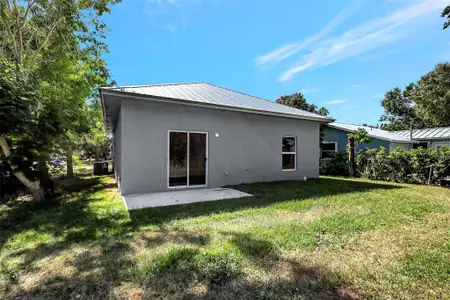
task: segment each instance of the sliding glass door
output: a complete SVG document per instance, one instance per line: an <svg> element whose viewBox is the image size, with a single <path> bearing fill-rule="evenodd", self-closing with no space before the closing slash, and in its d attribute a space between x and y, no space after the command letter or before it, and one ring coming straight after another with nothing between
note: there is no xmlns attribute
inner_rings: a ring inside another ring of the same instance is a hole
<svg viewBox="0 0 450 300"><path fill-rule="evenodd" d="M207 186L207 133L199 132L175 131L169 131L169 143L168 182L168 187L184 187Z"/></svg>

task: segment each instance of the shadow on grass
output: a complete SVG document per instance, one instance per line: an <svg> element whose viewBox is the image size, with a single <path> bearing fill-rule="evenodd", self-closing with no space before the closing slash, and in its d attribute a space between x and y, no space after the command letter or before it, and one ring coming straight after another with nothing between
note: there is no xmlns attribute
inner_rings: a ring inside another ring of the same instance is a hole
<svg viewBox="0 0 450 300"><path fill-rule="evenodd" d="M98 250L77 253L68 262L75 270L69 275L45 275L31 290L15 292L12 299L29 299L37 295L55 299L72 298L91 299L108 298L113 287L120 285L128 266L132 266L130 259L134 250L125 242L129 234L137 233L142 226L155 225L160 226L160 234L141 238L146 247L155 247L170 240L176 243L188 244L207 248L210 244L210 236L199 233L194 236L190 233L171 235L164 231L164 223L177 219L182 219L222 212L230 212L251 208L263 207L287 201L312 199L325 196L374 190L402 188L398 186L377 183L324 178L307 182L278 182L255 184L236 187L254 195L253 197L138 210L129 213L122 209L115 209L102 205L103 213L88 205L94 201L105 201L105 193L96 193L116 186L97 177L81 177L74 180L68 180L57 183L64 195L59 205L31 211L28 203L17 203L0 217L0 251L4 251L5 241L31 230L37 234L46 234L56 237L57 242L34 246L21 246L16 249L6 249L7 260L20 256L22 260L18 269L7 272L3 270L1 275L11 274L10 284L18 283L14 273L24 269L30 273L39 271L38 262L46 258L55 258L63 251L74 244ZM231 298L252 299L271 298L275 299L290 298L301 293L309 297L344 298L341 285L334 275L326 270L318 270L281 257L272 244L244 234L240 235L235 234L230 241L244 257L261 268L286 268L287 275L267 284L264 280L251 282L244 278L233 257L221 252L206 253L195 251L174 259L183 272L170 274L173 270L171 264L161 265L158 270L161 280L173 280L179 284L167 285L155 279L142 281L152 290L154 295L165 296L157 293L158 289L170 296L180 296L179 283L186 298L222 299ZM180 278L185 270L196 275ZM318 287L314 282L321 282Z"/></svg>
<svg viewBox="0 0 450 300"><path fill-rule="evenodd" d="M133 281L143 288L144 297L151 299L285 299L350 299L357 298L357 292L345 288L345 281L337 274L326 269L308 265L281 256L270 242L256 239L250 235L241 233L229 233L232 243L219 246L207 246L203 248L175 247L164 253L158 255L151 260L142 262L139 266L134 266L131 272ZM252 271L248 274L249 263Z"/></svg>
<svg viewBox="0 0 450 300"><path fill-rule="evenodd" d="M283 202L295 200L297 201L335 195L382 189L389 190L403 188L400 186L370 182L344 180L346 179L320 178L306 182L294 181L289 181L261 183L237 186L233 188L252 194L253 197L195 203L183 205L149 208L129 211L134 227L139 227L145 225L161 225L172 220L189 218L223 212L231 212L246 209L264 207Z"/></svg>

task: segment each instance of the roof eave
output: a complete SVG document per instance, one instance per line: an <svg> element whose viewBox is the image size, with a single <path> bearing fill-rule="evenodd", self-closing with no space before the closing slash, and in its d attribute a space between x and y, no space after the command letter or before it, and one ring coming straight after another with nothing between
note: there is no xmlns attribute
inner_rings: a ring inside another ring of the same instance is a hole
<svg viewBox="0 0 450 300"><path fill-rule="evenodd" d="M373 135L368 132L369 137L377 139L382 140L389 142L400 143L417 143L417 141L411 140L400 140L392 139L376 136ZM342 128L338 126L330 124L327 125L332 128L352 133L356 131L351 129L346 128Z"/></svg>
<svg viewBox="0 0 450 300"><path fill-rule="evenodd" d="M303 116L292 114L288 114L259 110L238 107L221 105L215 104L209 104L202 102L187 100L183 100L174 98L140 94L110 89L111 88L99 87L101 94L108 95L123 97L158 101L163 102L173 103L193 106L235 111L275 116L296 119L308 120L313 121L324 123L330 123L334 121L333 119L327 117L323 117Z"/></svg>

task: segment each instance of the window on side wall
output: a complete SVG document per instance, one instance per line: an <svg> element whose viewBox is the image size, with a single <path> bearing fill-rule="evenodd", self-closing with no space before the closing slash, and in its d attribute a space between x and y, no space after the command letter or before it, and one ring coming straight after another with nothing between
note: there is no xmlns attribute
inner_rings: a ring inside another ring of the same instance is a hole
<svg viewBox="0 0 450 300"><path fill-rule="evenodd" d="M282 138L282 170L285 171L295 171L296 169L296 137L287 136Z"/></svg>
<svg viewBox="0 0 450 300"><path fill-rule="evenodd" d="M422 143L419 143L413 144L413 149L417 149L421 148L426 149L428 148L428 143L426 142Z"/></svg>
<svg viewBox="0 0 450 300"><path fill-rule="evenodd" d="M337 142L327 141L326 142L322 142L321 147L321 158L330 158L330 153L338 152L337 151Z"/></svg>
<svg viewBox="0 0 450 300"><path fill-rule="evenodd" d="M438 152L440 152L442 147L445 147L450 146L450 143L437 143L439 144L435 144L435 150Z"/></svg>

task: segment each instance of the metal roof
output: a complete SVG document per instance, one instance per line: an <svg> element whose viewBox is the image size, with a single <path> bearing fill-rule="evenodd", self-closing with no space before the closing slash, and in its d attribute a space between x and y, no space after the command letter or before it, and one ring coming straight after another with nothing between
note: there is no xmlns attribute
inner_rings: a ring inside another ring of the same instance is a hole
<svg viewBox="0 0 450 300"><path fill-rule="evenodd" d="M420 140L444 139L450 139L450 127L441 127L437 128L417 129L413 129L413 136L412 134L413 139ZM394 131L394 133L405 137L410 137L410 130L404 130L400 131Z"/></svg>
<svg viewBox="0 0 450 300"><path fill-rule="evenodd" d="M271 101L214 85L202 82L196 83L162 84L157 85L129 86L99 88L103 93L107 92L120 93L131 95L134 94L158 98L179 100L188 104L197 105L201 104L218 108L226 108L258 113L273 114L278 116L305 119L326 122L331 122L332 119L324 116L291 107Z"/></svg>
<svg viewBox="0 0 450 300"><path fill-rule="evenodd" d="M366 126L355 125L349 124L339 123L333 122L326 125L336 129L345 130L343 131L353 132L361 128L365 129L370 137L378 139L385 140L390 142L405 143L413 143L416 141L412 141L407 137L387 131Z"/></svg>

